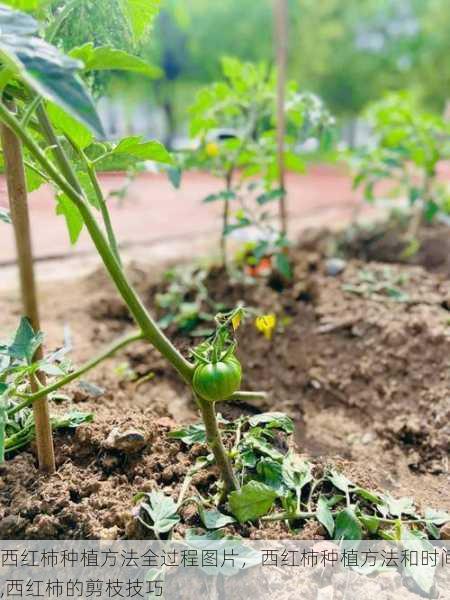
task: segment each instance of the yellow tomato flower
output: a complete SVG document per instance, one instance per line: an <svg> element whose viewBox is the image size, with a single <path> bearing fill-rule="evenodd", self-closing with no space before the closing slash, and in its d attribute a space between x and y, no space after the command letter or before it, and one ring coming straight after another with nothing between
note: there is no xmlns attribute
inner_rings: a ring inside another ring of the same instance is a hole
<svg viewBox="0 0 450 600"><path fill-rule="evenodd" d="M275 314L270 314L257 317L255 322L255 326L269 341L272 337L276 326L277 319Z"/></svg>
<svg viewBox="0 0 450 600"><path fill-rule="evenodd" d="M219 154L219 148L217 144L212 142L210 142L206 144L206 153L209 157L213 158L218 156Z"/></svg>

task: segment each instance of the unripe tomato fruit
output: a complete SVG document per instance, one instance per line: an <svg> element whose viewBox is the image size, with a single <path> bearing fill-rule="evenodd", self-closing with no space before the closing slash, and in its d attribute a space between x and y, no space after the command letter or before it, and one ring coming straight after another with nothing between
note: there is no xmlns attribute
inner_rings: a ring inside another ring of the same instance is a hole
<svg viewBox="0 0 450 600"><path fill-rule="evenodd" d="M211 402L221 401L226 399L239 389L241 383L242 371L239 361L233 356L214 363L199 364L195 370L192 383L194 391L202 398Z"/></svg>

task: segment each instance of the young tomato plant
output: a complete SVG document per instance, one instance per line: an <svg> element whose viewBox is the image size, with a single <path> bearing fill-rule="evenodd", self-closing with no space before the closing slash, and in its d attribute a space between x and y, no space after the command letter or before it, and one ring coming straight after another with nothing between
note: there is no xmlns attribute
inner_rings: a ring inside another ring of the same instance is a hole
<svg viewBox="0 0 450 600"><path fill-rule="evenodd" d="M235 231L247 228L256 229L256 238L270 255L275 257L285 255L286 241L284 222L273 223L274 213L267 210L269 203L283 199L286 191L280 185L280 161L278 156L276 73L263 64L243 63L233 58L224 58L222 64L224 80L201 89L191 110L191 135L197 142L198 148L185 156L184 168L198 168L209 171L223 181L223 189L205 198L203 202L223 202L221 237L220 244L223 264L227 265L227 237ZM330 139L330 129L334 121L317 96L300 92L295 84L286 85L285 112L286 129L283 144L284 148L283 163L288 170L304 173L305 163L301 155L302 145L308 140L314 139L323 143ZM275 260L275 266L289 276L285 260ZM249 200L264 209L257 214L245 204Z"/></svg>
<svg viewBox="0 0 450 600"><path fill-rule="evenodd" d="M128 279L122 267L108 211L96 175L96 167L102 158L118 153L170 163L172 158L159 142L128 138L116 144L105 144L101 156L91 160L86 149L93 142L93 134L102 135L102 127L91 99L80 79L75 74L83 65L64 55L56 48L37 36L38 24L31 16L2 7L0 14L2 32L9 34L0 46L2 92L4 102L0 104L0 122L20 140L26 150L26 159L32 171L55 186L59 209L66 218L72 240L76 239L81 227L85 226L112 281L125 302L139 329L137 333L117 342L114 346L79 369L31 393L13 388L2 381L2 424L5 422L4 396L21 399L20 403L12 410L16 413L58 389L90 369L125 345L141 338L153 345L172 365L183 380L195 391L193 380L199 365L185 358L159 328L141 301ZM204 399L196 393L208 433L208 440L222 474L226 492L237 487L232 467L218 432L213 403ZM103 219L104 230L98 223L92 209L98 209ZM5 103L14 100L17 105L17 113L13 114ZM229 399L246 397L246 392L235 391ZM236 389L236 383L227 389ZM213 352L212 363L217 359ZM218 330L224 331L225 323ZM250 397L261 395L249 393Z"/></svg>
<svg viewBox="0 0 450 600"><path fill-rule="evenodd" d="M380 182L387 181L390 185L389 195L406 198L412 213L407 242L411 245L408 252L412 253L418 249L417 234L418 228L423 221L431 221L438 213L450 213L450 195L447 186L438 179L437 169L439 162L450 157L450 124L440 116L423 111L410 95L405 92L387 95L384 99L373 104L367 109L367 118L372 127L375 138L374 144L360 151L355 151L350 158L355 171L354 188L363 187L365 199L372 203L380 192L375 188Z"/></svg>

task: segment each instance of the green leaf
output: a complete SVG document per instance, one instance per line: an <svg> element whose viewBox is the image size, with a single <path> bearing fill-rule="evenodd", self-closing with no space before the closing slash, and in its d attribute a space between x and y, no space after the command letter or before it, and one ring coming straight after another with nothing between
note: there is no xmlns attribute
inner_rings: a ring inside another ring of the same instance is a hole
<svg viewBox="0 0 450 600"><path fill-rule="evenodd" d="M354 488L353 492L368 501L377 505L383 502L380 496L366 489L362 488Z"/></svg>
<svg viewBox="0 0 450 600"><path fill-rule="evenodd" d="M41 7L47 5L49 2L49 0L2 0L2 3L11 7L12 8L23 11L31 12L35 11Z"/></svg>
<svg viewBox="0 0 450 600"><path fill-rule="evenodd" d="M162 73L161 69L146 62L146 61L123 50L107 46L94 47L93 42L89 42L81 46L74 48L69 52L69 56L84 63L84 70L88 71L95 70L119 70L139 73L153 79L162 77Z"/></svg>
<svg viewBox="0 0 450 600"><path fill-rule="evenodd" d="M266 485L255 481L251 481L237 491L233 491L229 496L229 503L232 514L237 518L240 523L254 520L268 513L272 506L277 495L276 492Z"/></svg>
<svg viewBox="0 0 450 600"><path fill-rule="evenodd" d="M237 196L236 195L233 191L229 190L223 190L223 191L216 193L210 194L203 199L204 204L205 203L209 203L221 200L229 200L233 199Z"/></svg>
<svg viewBox="0 0 450 600"><path fill-rule="evenodd" d="M25 360L29 364L33 363L33 358L36 351L42 343L43 339L43 334L39 332L35 333L27 317L22 317L14 338L13 343L9 346L8 351L10 356L18 359Z"/></svg>
<svg viewBox="0 0 450 600"><path fill-rule="evenodd" d="M275 491L279 495L283 495L286 491L283 480L281 463L269 458L261 458L257 464L256 470L263 483Z"/></svg>
<svg viewBox="0 0 450 600"><path fill-rule="evenodd" d="M291 452L285 458L283 461L283 479L286 485L291 489L295 490L298 495L303 487L313 480L311 464L295 454Z"/></svg>
<svg viewBox="0 0 450 600"><path fill-rule="evenodd" d="M406 561L404 565L404 570L427 595L433 587L436 568L430 560L429 564L420 562L416 565ZM416 554L422 556L428 553L432 553L434 548L428 540L424 539L421 532L410 530L407 526L402 526L401 531L401 538L403 548L412 554Z"/></svg>
<svg viewBox="0 0 450 600"><path fill-rule="evenodd" d="M174 439L179 439L184 443L188 445L192 445L196 443L206 443L206 433L205 428L203 424L197 424L193 425L190 425L180 429L168 432L168 437Z"/></svg>
<svg viewBox="0 0 450 600"><path fill-rule="evenodd" d="M275 266L279 273L287 279L291 279L293 275L292 268L291 264L288 258L284 252L278 252L275 256Z"/></svg>
<svg viewBox="0 0 450 600"><path fill-rule="evenodd" d="M121 0L122 11L128 20L135 42L141 41L141 39L152 24L155 17L158 14L161 0Z"/></svg>
<svg viewBox="0 0 450 600"><path fill-rule="evenodd" d="M53 429L66 428L77 428L81 425L85 423L92 422L94 419L94 413L87 413L79 411L72 411L67 413L62 416L52 417L51 421Z"/></svg>
<svg viewBox="0 0 450 600"><path fill-rule="evenodd" d="M71 244L74 245L77 241L82 230L84 224L82 216L75 204L64 194L58 194L57 201L56 214L64 216L69 234Z"/></svg>
<svg viewBox="0 0 450 600"><path fill-rule="evenodd" d="M140 506L141 510L151 518L151 524L145 523L148 528L151 529L157 533L167 533L181 520L177 513L177 506L172 499L161 492L157 491L154 491L146 494L146 499Z"/></svg>
<svg viewBox="0 0 450 600"><path fill-rule="evenodd" d="M255 427L260 425L264 425L264 427L269 429L273 428L280 429L284 431L289 434L292 434L294 430L294 427L292 419L283 413L277 412L268 412L266 413L258 414L253 416L249 418L249 423L251 427Z"/></svg>
<svg viewBox="0 0 450 600"><path fill-rule="evenodd" d="M334 522L332 513L325 498L320 495L317 505L316 515L318 520L325 528L331 537L333 536L334 528Z"/></svg>
<svg viewBox="0 0 450 600"><path fill-rule="evenodd" d="M414 506L413 499L410 497L403 497L399 499L394 498L388 494L382 495L382 504L378 506L379 509L383 516L391 515L400 517L403 514L413 516L415 516L416 512Z"/></svg>
<svg viewBox="0 0 450 600"><path fill-rule="evenodd" d="M358 540L362 539L362 531L360 523L352 507L348 507L338 513L335 522L334 540Z"/></svg>
<svg viewBox="0 0 450 600"><path fill-rule="evenodd" d="M103 136L104 132L92 100L76 73L80 66L78 62L61 53L58 49L45 41L33 35L38 29L38 23L29 15L0 6L0 29L2 33L0 40L0 58L3 63L35 91L46 99L56 103L82 122L98 135Z"/></svg>
<svg viewBox="0 0 450 600"><path fill-rule="evenodd" d="M235 522L234 518L228 515L222 513L216 509L206 510L200 505L199 510L200 517L204 525L208 529L218 529L225 526Z"/></svg>
<svg viewBox="0 0 450 600"><path fill-rule="evenodd" d="M183 172L181 168L177 167L171 167L167 169L167 175L169 179L169 180L175 189L179 189L180 187Z"/></svg>
<svg viewBox="0 0 450 600"><path fill-rule="evenodd" d="M450 521L450 514L444 511L437 510L429 508L425 509L425 519L438 526L441 526L445 524Z"/></svg>
<svg viewBox="0 0 450 600"><path fill-rule="evenodd" d="M286 152L284 156L285 164L286 169L290 171L296 172L302 174L304 173L306 168L305 163L301 157L292 152Z"/></svg>
<svg viewBox="0 0 450 600"><path fill-rule="evenodd" d="M256 198L256 202L260 205L263 205L269 202L280 198L284 196L285 194L284 190L280 188L276 189L274 189L264 193L260 195Z"/></svg>
<svg viewBox="0 0 450 600"><path fill-rule="evenodd" d="M5 209L0 207L0 221L1 221L5 223L10 224L12 223L9 211L8 211Z"/></svg>
<svg viewBox="0 0 450 600"><path fill-rule="evenodd" d="M256 450L261 454L268 456L275 460L280 460L283 458L283 454L277 449L272 445L264 439L255 435L251 431L246 434L245 439L246 444L254 450Z"/></svg>
<svg viewBox="0 0 450 600"><path fill-rule="evenodd" d="M361 522L367 529L369 533L374 534L376 533L379 527L381 521L378 517L369 515L370 516L360 516L359 519Z"/></svg>
<svg viewBox="0 0 450 600"><path fill-rule="evenodd" d="M93 136L90 130L57 105L53 103L47 103L47 111L50 119L54 127L71 139L78 148L83 149L90 145L93 141Z"/></svg>
<svg viewBox="0 0 450 600"><path fill-rule="evenodd" d="M336 471L332 470L328 476L329 481L338 489L345 493L349 493L350 488L354 487L354 484L344 475Z"/></svg>
<svg viewBox="0 0 450 600"><path fill-rule="evenodd" d="M27 191L30 193L40 188L47 180L42 177L34 170L26 166L25 167L25 171Z"/></svg>
<svg viewBox="0 0 450 600"><path fill-rule="evenodd" d="M173 164L173 158L163 145L158 140L144 141L141 136L132 136L122 139L112 151L113 155L122 154L127 155L142 160L150 160L167 164Z"/></svg>

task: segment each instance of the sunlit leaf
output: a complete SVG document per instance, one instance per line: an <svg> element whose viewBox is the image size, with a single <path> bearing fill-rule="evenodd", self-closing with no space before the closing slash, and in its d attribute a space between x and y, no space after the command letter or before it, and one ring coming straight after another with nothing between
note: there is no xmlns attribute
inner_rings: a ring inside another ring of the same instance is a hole
<svg viewBox="0 0 450 600"><path fill-rule="evenodd" d="M169 164L173 164L173 159L169 152L166 149L163 144L156 140L146 141L140 136L133 136L122 139L112 151L114 155L121 154L131 156L140 160L149 160Z"/></svg>
<svg viewBox="0 0 450 600"><path fill-rule="evenodd" d="M78 148L83 149L90 145L93 140L93 136L90 130L76 119L69 114L57 105L53 103L48 103L47 110L50 120L55 128L69 137Z"/></svg>
<svg viewBox="0 0 450 600"><path fill-rule="evenodd" d="M121 0L122 9L130 24L130 27L135 41L139 41L141 39L152 24L155 17L158 14L161 0Z"/></svg>
<svg viewBox="0 0 450 600"><path fill-rule="evenodd" d="M36 351L42 343L43 338L43 334L39 332L34 332L29 320L26 317L22 317L14 338L13 342L9 347L9 355L15 358L26 360L28 364L32 364L33 357Z"/></svg>
<svg viewBox="0 0 450 600"><path fill-rule="evenodd" d="M84 223L81 214L76 206L70 198L63 194L59 194L57 197L57 201L56 214L64 216L69 234L71 244L73 245L76 243L83 228Z"/></svg>
<svg viewBox="0 0 450 600"><path fill-rule="evenodd" d="M93 42L88 42L82 46L72 49L68 54L73 58L82 61L84 65L84 70L88 71L93 70L116 70L136 72L153 79L161 77L162 73L161 69L155 66L150 64L144 60L123 50L107 46L94 47Z"/></svg>

